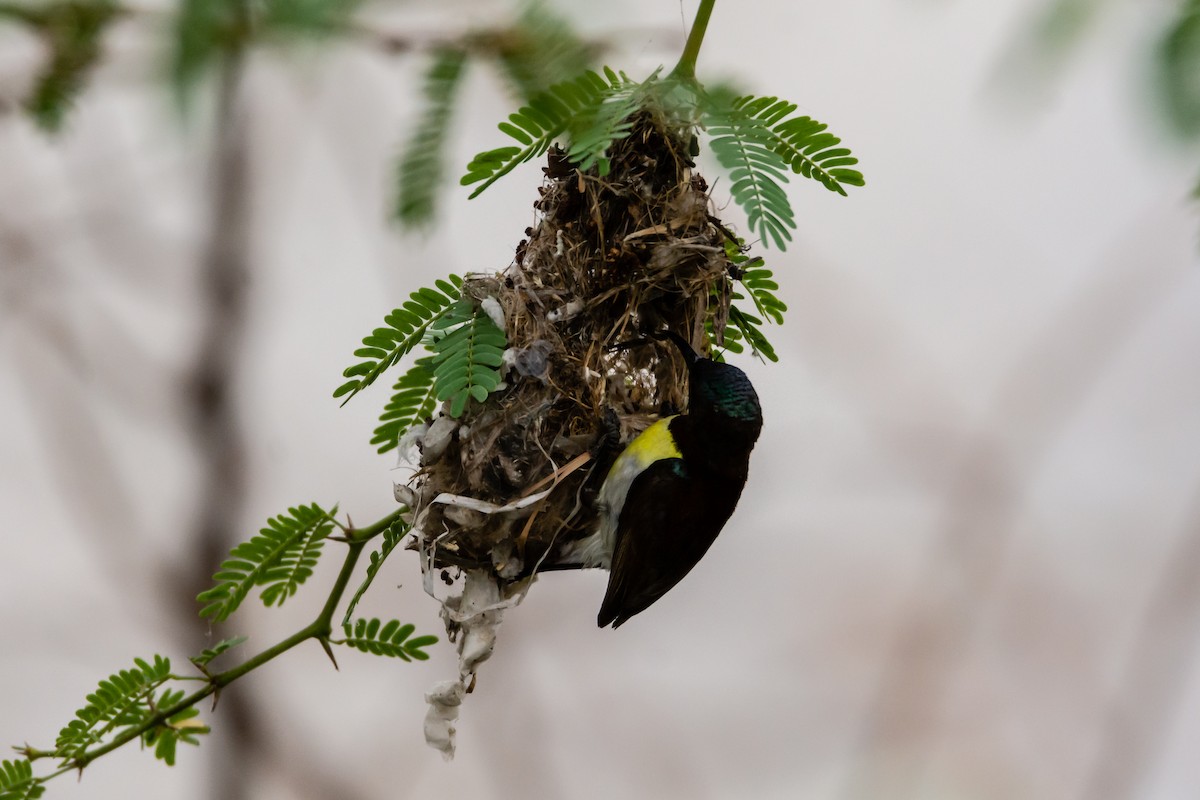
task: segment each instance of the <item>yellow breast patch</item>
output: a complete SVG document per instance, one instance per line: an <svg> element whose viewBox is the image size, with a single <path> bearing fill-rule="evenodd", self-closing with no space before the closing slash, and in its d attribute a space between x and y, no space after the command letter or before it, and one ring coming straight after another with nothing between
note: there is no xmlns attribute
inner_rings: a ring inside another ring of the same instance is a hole
<svg viewBox="0 0 1200 800"><path fill-rule="evenodd" d="M646 429L633 440L620 455L619 460L631 460L643 469L656 461L669 458L681 458L681 453L669 430L669 423L676 417L670 416L656 422Z"/></svg>
<svg viewBox="0 0 1200 800"><path fill-rule="evenodd" d="M599 522L595 533L583 540L578 548L579 557L584 565L610 568L614 552L618 520L629 490L636 477L652 464L663 459L681 458L681 454L669 430L671 416L658 421L639 434L617 457L600 490L597 502Z"/></svg>

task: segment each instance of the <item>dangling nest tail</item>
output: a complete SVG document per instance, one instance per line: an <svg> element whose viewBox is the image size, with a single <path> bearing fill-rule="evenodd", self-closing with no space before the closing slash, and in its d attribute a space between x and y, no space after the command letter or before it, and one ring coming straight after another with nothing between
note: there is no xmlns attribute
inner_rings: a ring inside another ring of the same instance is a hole
<svg viewBox="0 0 1200 800"><path fill-rule="evenodd" d="M489 570L502 582L520 580L540 570L578 568L571 546L595 528L594 493L608 463L594 448L616 414L622 443L662 414L686 409L687 371L675 355L651 346L612 351L613 345L665 327L682 334L704 353L711 331L723 332L729 305L732 264L726 246L734 237L710 212L706 185L689 156L695 142L690 125L672 125L654 110L639 111L629 136L614 143L609 153L611 168L605 177L575 169L560 150L551 149L536 207L541 220L518 246L513 264L499 276L469 276L462 288L464 296L499 301L509 345L507 386L469 408L456 423L447 416L433 425L422 444L421 468L404 494L418 514L423 568ZM493 505L485 510L431 501L443 494L471 498ZM552 487L539 501L495 514L497 508Z"/></svg>

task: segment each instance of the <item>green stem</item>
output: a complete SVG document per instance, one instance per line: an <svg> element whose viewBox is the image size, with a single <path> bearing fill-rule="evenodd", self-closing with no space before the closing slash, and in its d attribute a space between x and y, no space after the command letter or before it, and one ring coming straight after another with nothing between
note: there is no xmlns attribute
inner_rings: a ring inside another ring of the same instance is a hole
<svg viewBox="0 0 1200 800"><path fill-rule="evenodd" d="M683 51L678 63L672 71L670 77L690 79L695 77L695 70L698 57L715 2L715 0L701 0L697 13Z"/></svg>
<svg viewBox="0 0 1200 800"><path fill-rule="evenodd" d="M394 523L410 511L407 506L401 506L389 515L370 525L362 528L350 527L346 534L346 538L352 543L363 543L383 533Z"/></svg>
<svg viewBox="0 0 1200 800"><path fill-rule="evenodd" d="M331 633L333 615L347 587L355 565L366 543L366 539L349 543L346 558L324 607L313 624L309 626L313 631L313 635L317 637L327 639Z"/></svg>
<svg viewBox="0 0 1200 800"><path fill-rule="evenodd" d="M321 611L313 622L273 646L266 649L237 666L211 676L205 686L174 704L157 712L135 727L124 731L109 742L71 759L56 775L67 769L82 769L96 759L136 739L180 712L195 705L229 684L309 639L328 639L331 632L333 615L345 592L358 560L367 542L384 531L408 509L401 508L379 521L363 528L352 528L348 537L348 550L342 566L328 598ZM30 760L53 756L54 752L29 749L25 753Z"/></svg>

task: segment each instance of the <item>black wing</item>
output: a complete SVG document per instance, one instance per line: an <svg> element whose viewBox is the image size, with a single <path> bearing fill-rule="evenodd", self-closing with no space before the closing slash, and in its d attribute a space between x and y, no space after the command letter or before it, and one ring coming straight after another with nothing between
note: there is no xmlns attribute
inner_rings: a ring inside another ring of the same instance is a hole
<svg viewBox="0 0 1200 800"><path fill-rule="evenodd" d="M614 628L649 607L682 579L704 555L733 511L742 487L691 474L682 459L664 459L654 463L635 478L631 485L619 518L607 592L598 615L598 624L603 627L611 623Z"/></svg>

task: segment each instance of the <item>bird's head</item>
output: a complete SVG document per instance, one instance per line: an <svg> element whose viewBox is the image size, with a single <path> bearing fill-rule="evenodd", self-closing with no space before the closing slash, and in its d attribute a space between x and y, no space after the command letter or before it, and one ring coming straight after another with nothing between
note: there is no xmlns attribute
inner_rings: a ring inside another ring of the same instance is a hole
<svg viewBox="0 0 1200 800"><path fill-rule="evenodd" d="M745 373L738 367L701 356L686 340L669 330L649 334L652 339L673 341L689 368L689 414L702 419L708 417L741 427L752 442L756 440L762 424L762 410L757 394Z"/></svg>

